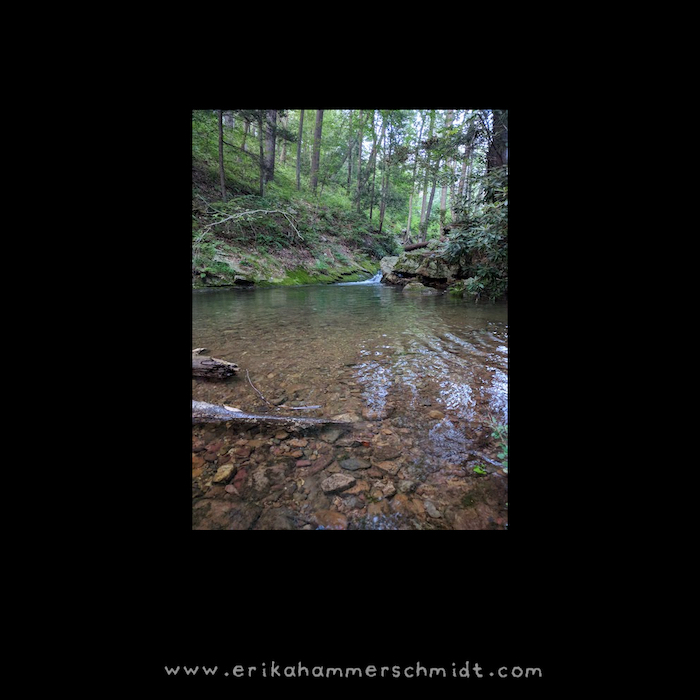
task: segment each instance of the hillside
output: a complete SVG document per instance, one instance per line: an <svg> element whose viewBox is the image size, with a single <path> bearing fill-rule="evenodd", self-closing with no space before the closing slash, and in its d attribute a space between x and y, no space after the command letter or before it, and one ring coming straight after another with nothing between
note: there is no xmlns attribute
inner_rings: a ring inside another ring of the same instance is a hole
<svg viewBox="0 0 700 700"><path fill-rule="evenodd" d="M192 255L193 287L239 284L299 284L362 280L378 272L381 257L399 252L395 237L385 226L382 235L376 232L376 213L373 226L364 212L360 215L342 189L330 183L315 196L306 187L296 190L294 162L276 164L274 181L267 183L262 198L257 190L258 162L248 154L229 146L224 157L226 203L221 196L216 133L211 134L216 122L214 117L193 123L192 199L193 234Z"/></svg>

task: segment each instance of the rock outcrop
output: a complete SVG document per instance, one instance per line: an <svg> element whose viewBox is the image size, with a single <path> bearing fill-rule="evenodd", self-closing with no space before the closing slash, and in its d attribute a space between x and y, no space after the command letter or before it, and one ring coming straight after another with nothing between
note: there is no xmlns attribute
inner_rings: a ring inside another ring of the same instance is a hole
<svg viewBox="0 0 700 700"><path fill-rule="evenodd" d="M418 282L428 287L439 289L445 289L461 277L461 267L457 264L448 263L439 253L440 240L434 239L425 247L408 251L399 256L386 257L381 260L382 282L399 285L406 285L412 282Z"/></svg>

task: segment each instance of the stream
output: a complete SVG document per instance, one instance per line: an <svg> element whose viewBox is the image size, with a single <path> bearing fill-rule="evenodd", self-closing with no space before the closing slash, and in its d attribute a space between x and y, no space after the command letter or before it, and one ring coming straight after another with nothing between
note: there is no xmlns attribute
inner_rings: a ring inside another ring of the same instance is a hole
<svg viewBox="0 0 700 700"><path fill-rule="evenodd" d="M192 399L236 407L247 412L329 418L343 416L353 424L346 432L333 427L290 433L266 427L243 429L235 425L193 425L193 529L507 529L507 475L499 468L498 447L491 435L491 422L508 423L508 328L506 303L472 302L446 294L405 293L401 287L381 284L379 275L364 282L294 287L205 289L192 292L192 347L205 347L209 355L238 363L240 374L226 381L192 380Z"/></svg>

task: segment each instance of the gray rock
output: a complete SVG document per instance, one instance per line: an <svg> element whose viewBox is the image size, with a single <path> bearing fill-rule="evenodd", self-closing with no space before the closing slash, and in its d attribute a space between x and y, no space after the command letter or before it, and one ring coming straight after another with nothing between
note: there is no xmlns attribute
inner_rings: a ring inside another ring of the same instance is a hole
<svg viewBox="0 0 700 700"><path fill-rule="evenodd" d="M360 417L353 413L344 413L342 414L334 415L331 419L342 422L351 423L362 421Z"/></svg>
<svg viewBox="0 0 700 700"><path fill-rule="evenodd" d="M441 518L442 514L440 513L432 502L428 500L424 500L424 506L426 511L430 517L437 518Z"/></svg>
<svg viewBox="0 0 700 700"><path fill-rule="evenodd" d="M366 460L355 458L349 458L351 459L339 460L339 464L341 468L350 471L355 471L359 469L368 469L371 465Z"/></svg>
<svg viewBox="0 0 700 700"><path fill-rule="evenodd" d="M417 281L413 281L405 285L403 291L406 292L413 292L411 291L421 292L425 289L425 285L422 283Z"/></svg>
<svg viewBox="0 0 700 700"><path fill-rule="evenodd" d="M345 428L330 427L322 431L319 435L322 441L333 444L345 431Z"/></svg>
<svg viewBox="0 0 700 700"><path fill-rule="evenodd" d="M253 530L292 530L296 529L296 515L292 510L283 508L264 511L255 524Z"/></svg>
<svg viewBox="0 0 700 700"><path fill-rule="evenodd" d="M334 474L328 477L321 482L321 488L326 493L334 493L346 490L352 486L357 480L353 477L345 474L337 473L339 474Z"/></svg>
<svg viewBox="0 0 700 700"><path fill-rule="evenodd" d="M436 294L440 292L432 287L427 286L420 282L415 281L409 283L404 287L403 292L415 292L423 294Z"/></svg>
<svg viewBox="0 0 700 700"><path fill-rule="evenodd" d="M416 489L417 485L416 481L408 480L400 480L398 483L398 489L399 493L406 494L410 493Z"/></svg>
<svg viewBox="0 0 700 700"><path fill-rule="evenodd" d="M380 268L383 276L381 281L395 284L399 284L399 278L393 271L395 264L399 260L399 256L386 256L380 262Z"/></svg>

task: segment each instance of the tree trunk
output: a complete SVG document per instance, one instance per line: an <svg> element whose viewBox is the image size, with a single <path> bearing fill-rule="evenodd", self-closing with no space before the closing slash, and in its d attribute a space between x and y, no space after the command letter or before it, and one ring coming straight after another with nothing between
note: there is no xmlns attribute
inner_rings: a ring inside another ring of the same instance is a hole
<svg viewBox="0 0 700 700"><path fill-rule="evenodd" d="M361 207L361 175L362 153L362 142L363 120L363 110L360 110L360 115L358 131L358 149L357 170L358 174L357 187L357 204L358 214L360 213Z"/></svg>
<svg viewBox="0 0 700 700"><path fill-rule="evenodd" d="M282 149L281 159L282 163L286 165L287 159L287 140L286 136L288 124L288 111L285 111L285 115L282 119L282 123L284 130L285 137L282 140Z"/></svg>
<svg viewBox="0 0 700 700"><path fill-rule="evenodd" d="M408 219L406 231L404 238L404 243L410 241L411 237L411 228L412 214L413 198L415 186L415 180L417 172L420 145L424 123L421 117L421 122L414 160L414 164L411 182L411 191L409 200Z"/></svg>
<svg viewBox="0 0 700 700"><path fill-rule="evenodd" d="M409 199L408 212L408 216L407 227L404 234L403 241L404 244L411 240L411 226L412 212L413 196L414 192L412 187Z"/></svg>
<svg viewBox="0 0 700 700"><path fill-rule="evenodd" d="M260 172L259 193L260 198L264 196L265 174L265 164L264 141L263 116L263 110L258 110L258 130L259 152L259 168Z"/></svg>
<svg viewBox="0 0 700 700"><path fill-rule="evenodd" d="M299 132L298 137L297 149L296 164L296 183L297 191L301 190L300 189L300 166L301 156L302 140L303 128L304 110L300 110Z"/></svg>
<svg viewBox="0 0 700 700"><path fill-rule="evenodd" d="M376 133L373 127L373 147L371 156L372 164L372 185L370 197L370 223L372 220L374 194L375 190L376 172L376 156L377 148L376 146L377 142ZM380 141L384 138L384 120L382 116L382 133Z"/></svg>
<svg viewBox="0 0 700 700"><path fill-rule="evenodd" d="M219 156L219 168L220 184L222 200L224 203L226 200L225 175L224 171L223 126L223 110L218 110L218 134Z"/></svg>
<svg viewBox="0 0 700 700"><path fill-rule="evenodd" d="M426 203L430 166L430 151L426 149L426 155L425 172L423 186L423 194L421 211L420 226L421 235L423 233L423 229L426 212ZM434 110L430 110L430 122L428 138L428 142L430 142L432 138L434 126L434 119L435 115Z"/></svg>
<svg viewBox="0 0 700 700"><path fill-rule="evenodd" d="M351 185L352 175L352 152L353 142L352 127L354 110L350 110L349 118L348 135L348 173L347 184L346 188L349 194Z"/></svg>
<svg viewBox="0 0 700 700"><path fill-rule="evenodd" d="M441 230L444 229L445 225L447 193L447 183L443 184L441 189L440 212L440 226ZM446 114L445 129L446 133L451 128L453 119L453 110L447 110ZM446 164L449 170L451 168L451 160L450 158Z"/></svg>
<svg viewBox="0 0 700 700"><path fill-rule="evenodd" d="M192 423L212 423L231 422L240 424L255 425L265 424L296 429L326 425L332 425L351 426L351 423L331 419L290 416L262 415L251 414L214 404L192 400Z"/></svg>
<svg viewBox="0 0 700 700"><path fill-rule="evenodd" d="M269 182L274 180L275 156L276 136L276 130L277 110L265 110L266 120L265 139L266 143L265 164L265 183Z"/></svg>
<svg viewBox="0 0 700 700"><path fill-rule="evenodd" d="M192 376L216 379L225 379L239 372L238 364L204 355L200 354L206 350L203 348L197 348L192 351Z"/></svg>
<svg viewBox="0 0 700 700"><path fill-rule="evenodd" d="M388 164L391 156L390 152L387 156L385 129L386 121L384 119L382 133L382 145L384 157L383 160L382 184L381 188L380 209L380 220L378 232L381 234L383 226L383 222L386 208L386 201L389 184L389 179Z"/></svg>
<svg viewBox="0 0 700 700"><path fill-rule="evenodd" d="M507 112L508 110L493 110L493 133L489 148L487 155L487 173L494 169L507 164L508 160Z"/></svg>
<svg viewBox="0 0 700 700"><path fill-rule="evenodd" d="M315 196L318 183L318 175L320 160L320 153L322 133L323 114L325 110L316 110L316 122L314 134L314 143L311 167L311 188Z"/></svg>
<svg viewBox="0 0 700 700"><path fill-rule="evenodd" d="M422 248L427 246L428 242L426 240L425 242L421 242L409 245L404 246L404 252L407 252L413 250Z"/></svg>
<svg viewBox="0 0 700 700"><path fill-rule="evenodd" d="M465 192L466 176L467 166L470 156L470 148L468 144L465 147L465 152L462 164L461 174L459 182L458 187L457 195L460 200L465 196Z"/></svg>
<svg viewBox="0 0 700 700"><path fill-rule="evenodd" d="M429 223L436 188L437 176L434 177L429 202L426 213L425 219L422 225L422 240L424 243L427 239L427 230ZM439 160L438 162L438 168L439 166Z"/></svg>
<svg viewBox="0 0 700 700"><path fill-rule="evenodd" d="M246 119L244 119L244 128L241 149L243 152L247 152L246 147L246 141L250 128L250 122ZM239 153L239 162L241 157Z"/></svg>

